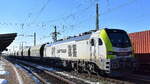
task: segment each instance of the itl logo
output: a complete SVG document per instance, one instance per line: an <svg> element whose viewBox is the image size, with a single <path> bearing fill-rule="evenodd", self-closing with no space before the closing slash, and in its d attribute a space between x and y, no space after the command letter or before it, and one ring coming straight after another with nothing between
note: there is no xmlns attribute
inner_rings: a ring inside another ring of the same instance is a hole
<svg viewBox="0 0 150 84"><path fill-rule="evenodd" d="M57 53L66 53L66 49L59 49L58 51L57 49Z"/></svg>

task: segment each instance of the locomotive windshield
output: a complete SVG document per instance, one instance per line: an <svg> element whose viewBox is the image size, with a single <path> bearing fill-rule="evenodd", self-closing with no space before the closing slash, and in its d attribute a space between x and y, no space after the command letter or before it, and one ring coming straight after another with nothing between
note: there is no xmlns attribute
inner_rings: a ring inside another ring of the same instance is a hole
<svg viewBox="0 0 150 84"><path fill-rule="evenodd" d="M112 29L108 29L106 30L111 42L113 43L111 44L115 47L122 47L120 48L126 47L130 47L131 45L130 40L126 32L122 30Z"/></svg>

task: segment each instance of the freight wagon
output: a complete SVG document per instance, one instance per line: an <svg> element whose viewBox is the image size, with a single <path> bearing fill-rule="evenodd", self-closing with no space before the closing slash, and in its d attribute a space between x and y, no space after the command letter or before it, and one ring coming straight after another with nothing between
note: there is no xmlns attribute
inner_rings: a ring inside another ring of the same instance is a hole
<svg viewBox="0 0 150 84"><path fill-rule="evenodd" d="M148 68L148 66L150 70L150 30L146 31L139 32L131 33L130 32L129 37L130 37L133 48L134 54L138 61L140 65L140 68Z"/></svg>

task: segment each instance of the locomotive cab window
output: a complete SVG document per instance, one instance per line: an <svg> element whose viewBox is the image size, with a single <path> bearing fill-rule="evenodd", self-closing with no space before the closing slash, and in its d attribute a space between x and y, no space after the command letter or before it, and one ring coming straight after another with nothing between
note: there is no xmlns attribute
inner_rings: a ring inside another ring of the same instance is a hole
<svg viewBox="0 0 150 84"><path fill-rule="evenodd" d="M99 37L98 41L98 45L102 45L103 44L101 39Z"/></svg>
<svg viewBox="0 0 150 84"><path fill-rule="evenodd" d="M94 47L94 39L91 39L90 43L92 47L93 45Z"/></svg>

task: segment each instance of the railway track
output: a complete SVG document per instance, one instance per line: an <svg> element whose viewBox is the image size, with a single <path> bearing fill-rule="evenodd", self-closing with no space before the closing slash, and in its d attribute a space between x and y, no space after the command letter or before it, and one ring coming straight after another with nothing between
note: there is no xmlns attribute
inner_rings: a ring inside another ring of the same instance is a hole
<svg viewBox="0 0 150 84"><path fill-rule="evenodd" d="M86 79L92 81L101 81L102 80L103 81L108 81L115 84L150 84L150 76L136 74L130 73L123 73L125 74L121 77L104 77L99 75L98 77L96 74L79 73L73 71L68 73L72 74L70 75L75 75L76 77L80 77L84 79ZM106 84L110 84L107 82L106 82Z"/></svg>
<svg viewBox="0 0 150 84"><path fill-rule="evenodd" d="M98 75L98 76L95 74L79 73L75 72L72 72L69 74L74 75L77 77L78 77L88 80L93 81L102 82L102 84L134 84L132 82L126 81L123 80L119 78L105 77Z"/></svg>
<svg viewBox="0 0 150 84"><path fill-rule="evenodd" d="M49 71L51 71L50 74L52 71L52 74L55 74L67 79L71 80L72 81L67 84L104 84L102 83L106 80L99 79L101 80L98 80L94 81L96 80L92 81L94 80L85 79L79 76L81 75L78 75L78 76L71 74L69 74L70 72L63 70L64 71L60 70L62 71L58 70L56 71L52 70L48 70L50 69L48 68L43 67L38 64L33 63L24 61L23 61L19 61L24 63L25 62L26 67L27 66L31 66L29 65L32 64L31 67L33 66L37 68L39 68L43 70L44 70L44 71L49 73ZM109 81L104 82L107 84L108 84L112 83ZM19 63L19 62L16 64L21 64L23 63ZM61 84L63 83L58 83ZM72 82L74 83L71 83Z"/></svg>
<svg viewBox="0 0 150 84"><path fill-rule="evenodd" d="M150 76L141 75L137 74L130 74L126 73L125 78L126 79L133 82L137 84L150 84Z"/></svg>
<svg viewBox="0 0 150 84"><path fill-rule="evenodd" d="M80 75L78 76L85 78L83 79L87 79L95 81L102 80L106 81L110 81L111 83L120 84L150 84L150 76L136 74L128 73L123 73L125 74L121 77L113 77L115 78L111 77L104 77L91 74L91 75L83 73L77 74L76 74L73 72L72 74L76 75Z"/></svg>
<svg viewBox="0 0 150 84"><path fill-rule="evenodd" d="M30 73L34 76L43 84L78 84L74 82L64 78L64 77L58 75L53 73L53 72L48 71L44 69L42 69L28 63L26 63L22 61L16 60L18 61L14 60L16 61L13 61L13 63L18 65L29 72ZM80 84L85 84L83 83L77 83ZM12 63L12 60L11 61Z"/></svg>
<svg viewBox="0 0 150 84"><path fill-rule="evenodd" d="M71 79L71 82L67 83L64 84L89 84L93 83L96 84L94 83L99 84L100 82L107 84L111 84L109 83L114 84L150 84L150 77L142 75L132 74L125 73L127 74L123 77L115 78L110 77L106 77L98 76L94 74L80 73L78 73L74 71L69 71L71 72L65 71L60 71L66 74L69 74L68 77L71 76L75 76L70 79L69 78L69 82ZM52 74L53 74L60 77L60 73L53 72ZM46 69L44 69L44 72L48 73L52 73L50 72ZM60 79L62 78L67 78L64 76L62 74ZM93 82L85 82L85 80L88 80ZM33 65L30 67L34 66L36 65ZM66 80L68 79L64 79ZM61 82L60 84L62 84ZM78 82L79 81L81 82Z"/></svg>
<svg viewBox="0 0 150 84"><path fill-rule="evenodd" d="M60 83L60 84L77 84L73 82L63 78L55 74L45 70L42 70L42 69L36 68L37 70L36 71L34 70L34 71L31 71L31 70L21 65L21 67L22 67L27 70L30 71L34 76L37 77L43 84L48 84L48 83L50 84L52 82L53 83L56 84L56 83ZM25 64L26 66L29 66L33 68L35 68L35 67L28 65ZM38 72L38 73L35 73L35 72ZM20 64L19 64L20 65ZM35 72L34 71L35 71Z"/></svg>

